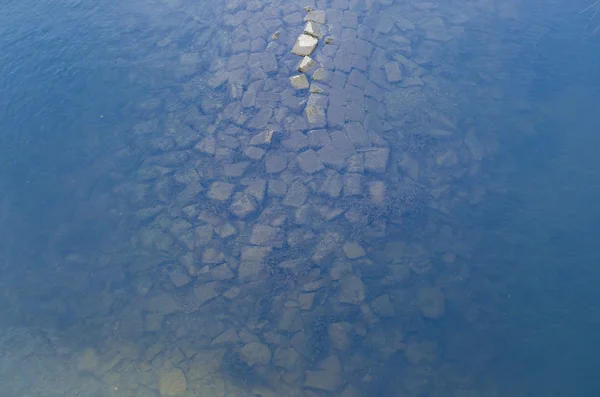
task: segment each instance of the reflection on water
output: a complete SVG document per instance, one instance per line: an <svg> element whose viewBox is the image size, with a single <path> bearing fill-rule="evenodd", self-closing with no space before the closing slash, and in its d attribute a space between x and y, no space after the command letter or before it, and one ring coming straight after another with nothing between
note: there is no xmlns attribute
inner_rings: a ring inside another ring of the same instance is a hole
<svg viewBox="0 0 600 397"><path fill-rule="evenodd" d="M7 396L181 396L412 396L591 395L600 388L592 373L598 336L596 278L597 129L594 37L580 33L589 15L566 21L563 15L584 9L494 2L329 0L301 2L229 0L219 5L179 1L97 5L82 1L36 4L8 3L0 20L5 41L0 44L3 90L0 189L0 283L0 379Z"/></svg>

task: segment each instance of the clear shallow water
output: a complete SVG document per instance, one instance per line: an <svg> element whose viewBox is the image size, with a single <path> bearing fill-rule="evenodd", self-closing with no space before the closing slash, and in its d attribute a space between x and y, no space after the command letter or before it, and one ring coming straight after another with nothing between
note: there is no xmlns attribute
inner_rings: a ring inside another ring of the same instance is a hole
<svg viewBox="0 0 600 397"><path fill-rule="evenodd" d="M328 96L326 125L307 126L304 114L308 91L293 91L288 81L299 58L289 52L303 26L304 3L229 2L216 7L178 2L117 4L75 3L3 4L0 84L2 88L0 173L2 358L0 380L10 395L357 395L376 394L398 396L594 395L600 387L595 379L597 339L597 160L598 38L590 33L579 7L504 4L319 2L313 6L326 10L332 44L320 43L314 58L331 73L319 83ZM341 162L320 147L341 134L351 135L354 145ZM367 160L374 148L390 150L383 170ZM354 197L349 186L335 187L346 178L362 178L362 190ZM250 139L268 128L275 130L271 144L257 145ZM292 186L306 193L304 205L296 204ZM351 134L357 124L365 127L369 139ZM247 153L248 147L262 148L265 157ZM394 80L394 61L403 75Z"/></svg>

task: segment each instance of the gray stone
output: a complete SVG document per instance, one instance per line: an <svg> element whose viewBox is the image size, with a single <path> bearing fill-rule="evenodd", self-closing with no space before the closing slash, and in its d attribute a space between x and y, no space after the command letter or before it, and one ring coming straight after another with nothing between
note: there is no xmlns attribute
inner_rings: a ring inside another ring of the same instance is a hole
<svg viewBox="0 0 600 397"><path fill-rule="evenodd" d="M300 168L305 172L312 174L316 172L320 171L325 167L315 152L311 149L308 150L301 153L297 156L297 161Z"/></svg>
<svg viewBox="0 0 600 397"><path fill-rule="evenodd" d="M346 351L350 347L352 340L351 334L352 330L352 325L346 322L339 322L335 323L330 323L327 328L329 339L334 348L342 351Z"/></svg>
<svg viewBox="0 0 600 397"><path fill-rule="evenodd" d="M292 50L292 53L301 56L310 56L315 49L318 43L318 39L312 36L305 34L301 34L297 39Z"/></svg>
<svg viewBox="0 0 600 397"><path fill-rule="evenodd" d="M268 181L268 195L272 197L282 197L286 195L287 191L287 187L286 183L278 179L272 179Z"/></svg>
<svg viewBox="0 0 600 397"><path fill-rule="evenodd" d="M338 152L342 156L346 159L355 153L355 147L346 134L342 131L334 131L330 133L332 145Z"/></svg>
<svg viewBox="0 0 600 397"><path fill-rule="evenodd" d="M326 22L326 15L325 11L319 10L313 10L308 12L306 16L304 17L304 21L312 21L316 22L320 24L325 24Z"/></svg>
<svg viewBox="0 0 600 397"><path fill-rule="evenodd" d="M210 270L210 275L213 280L225 280L234 278L234 274L226 263L217 266Z"/></svg>
<svg viewBox="0 0 600 397"><path fill-rule="evenodd" d="M230 57L229 56L228 65L228 70L233 70L238 69L244 67L246 67L248 63L248 53L244 52L236 54L235 54Z"/></svg>
<svg viewBox="0 0 600 397"><path fill-rule="evenodd" d="M210 187L207 194L208 197L214 200L225 201L230 198L235 185L229 183L221 182L213 182Z"/></svg>
<svg viewBox="0 0 600 397"><path fill-rule="evenodd" d="M324 108L314 105L308 105L305 110L305 114L309 124L312 127L324 127L327 123L326 114Z"/></svg>
<svg viewBox="0 0 600 397"><path fill-rule="evenodd" d="M332 76L331 72L327 69L322 67L315 70L315 71L312 75L312 80L317 81L325 81L329 80Z"/></svg>
<svg viewBox="0 0 600 397"><path fill-rule="evenodd" d="M308 56L304 56L301 60L297 66L297 68L298 72L303 73L309 73L317 67L318 67L318 64L313 59Z"/></svg>
<svg viewBox="0 0 600 397"><path fill-rule="evenodd" d="M371 172L382 173L386 171L389 155L389 149L385 148L381 148L379 149L369 150L364 153L364 164L365 170Z"/></svg>
<svg viewBox="0 0 600 397"><path fill-rule="evenodd" d="M365 298L365 287L362 281L359 276L353 275L348 275L340 280L339 285L339 291L338 298L341 303L345 303L357 305L363 302Z"/></svg>
<svg viewBox="0 0 600 397"><path fill-rule="evenodd" d="M296 362L300 357L299 353L293 348L288 348L278 347L275 351L273 357L273 363L275 366L284 368L289 371L292 371Z"/></svg>
<svg viewBox="0 0 600 397"><path fill-rule="evenodd" d="M345 167L346 163L344 156L342 156L338 150L331 145L326 145L317 152L318 156L324 164L332 168L339 170L343 169Z"/></svg>
<svg viewBox="0 0 600 397"><path fill-rule="evenodd" d="M258 146L263 145L267 145L271 143L274 134L274 130L266 130L260 133L259 133L252 138L248 144Z"/></svg>
<svg viewBox="0 0 600 397"><path fill-rule="evenodd" d="M248 62L248 66L253 67L261 67L265 73L269 73L274 72L278 70L278 66L277 61L275 54L266 52L259 52L250 54L249 60Z"/></svg>
<svg viewBox="0 0 600 397"><path fill-rule="evenodd" d="M358 27L358 16L355 12L351 11L344 11L341 23L342 26L355 29Z"/></svg>
<svg viewBox="0 0 600 397"><path fill-rule="evenodd" d="M268 225L260 224L255 224L253 228L250 240L250 243L254 245L265 246L275 246L280 247L282 244L282 233L280 228L274 227Z"/></svg>
<svg viewBox="0 0 600 397"><path fill-rule="evenodd" d="M382 181L371 181L368 187L369 191L369 195L372 202L377 205L384 205L386 202L387 189L385 183Z"/></svg>
<svg viewBox="0 0 600 397"><path fill-rule="evenodd" d="M400 66L397 62L389 62L384 65L388 82L393 83L395 83L401 81L402 77Z"/></svg>
<svg viewBox="0 0 600 397"><path fill-rule="evenodd" d="M263 262L247 260L242 260L239 265L238 270L238 279L243 282L252 281L263 279L267 276L265 264Z"/></svg>
<svg viewBox="0 0 600 397"><path fill-rule="evenodd" d="M308 188L298 181L291 184L291 186L288 192L283 201L283 204L294 207L298 207L302 206L308 197L309 192Z"/></svg>
<svg viewBox="0 0 600 397"><path fill-rule="evenodd" d="M309 147L313 148L320 148L332 144L327 130L323 129L317 130L312 130L308 132Z"/></svg>
<svg viewBox="0 0 600 397"><path fill-rule="evenodd" d="M228 223L224 223L226 224L222 224L215 227L215 231L219 236L220 238L224 239L233 236L237 233L237 230L232 224Z"/></svg>
<svg viewBox="0 0 600 397"><path fill-rule="evenodd" d="M211 282L198 286L194 288L194 294L199 304L202 305L210 300L215 298L219 296L222 292L222 288L221 288L219 283L215 281L216 282Z"/></svg>
<svg viewBox="0 0 600 397"><path fill-rule="evenodd" d="M244 152L245 156L253 160L261 160L265 153L265 150L261 148L254 146L249 146Z"/></svg>
<svg viewBox="0 0 600 397"><path fill-rule="evenodd" d="M356 153L355 155L351 156L348 160L348 165L346 169L346 172L351 173L358 173L360 174L364 173L364 157L363 153Z"/></svg>
<svg viewBox="0 0 600 397"><path fill-rule="evenodd" d="M224 254L220 251L214 248L208 248L206 249L205 249L202 255L202 263L207 264L219 264L223 262L224 260Z"/></svg>
<svg viewBox="0 0 600 397"><path fill-rule="evenodd" d="M378 297L371 302L371 307L374 313L382 317L393 317L395 313L393 306L388 295L385 294Z"/></svg>
<svg viewBox="0 0 600 397"><path fill-rule="evenodd" d="M283 140L282 145L287 149L293 151L298 151L303 149L308 146L308 139L302 132L298 131L293 131L288 135L286 139Z"/></svg>
<svg viewBox="0 0 600 397"><path fill-rule="evenodd" d="M231 164L228 164L223 167L224 174L229 177L239 177L243 175L246 169L250 164L250 162L244 161L242 162L235 163Z"/></svg>
<svg viewBox="0 0 600 397"><path fill-rule="evenodd" d="M342 247L345 254L348 259L355 259L359 258L364 257L366 253L359 243L355 241L350 241L352 242L346 242Z"/></svg>
<svg viewBox="0 0 600 397"><path fill-rule="evenodd" d="M318 23L314 21L307 21L307 22L304 29L304 33L308 35L313 36L319 39L323 38L326 32L325 26L322 24Z"/></svg>
<svg viewBox="0 0 600 397"><path fill-rule="evenodd" d="M307 77L303 74L299 74L301 75L297 75L290 77L290 82L293 87L298 90L302 89L306 89L309 88L309 83Z"/></svg>
<svg viewBox="0 0 600 397"><path fill-rule="evenodd" d="M343 380L341 370L341 365L336 356L330 356L324 360L320 365L321 369L316 371L306 371L306 376L304 384L304 387L328 391L329 392L334 392L340 388L343 384Z"/></svg>
<svg viewBox="0 0 600 397"><path fill-rule="evenodd" d="M230 210L233 214L242 219L248 216L253 213L257 210L257 206L254 200L250 197L246 196L242 196L242 197L232 203L230 207Z"/></svg>
<svg viewBox="0 0 600 397"><path fill-rule="evenodd" d="M370 140L362 124L357 122L351 122L344 125L344 130L347 136L352 143L357 147L365 147L370 145Z"/></svg>
<svg viewBox="0 0 600 397"><path fill-rule="evenodd" d="M296 332L302 329L304 324L300 315L300 310L297 308L286 308L283 313L278 325L278 330L286 332Z"/></svg>
<svg viewBox="0 0 600 397"><path fill-rule="evenodd" d="M208 136L203 139L195 145L194 149L200 152L211 155L214 155L216 151L216 141L214 137L210 136Z"/></svg>
<svg viewBox="0 0 600 397"><path fill-rule="evenodd" d="M359 174L353 173L346 173L343 177L343 191L345 196L353 196L362 194L362 184L363 176Z"/></svg>
<svg viewBox="0 0 600 397"><path fill-rule="evenodd" d="M264 344L257 342L251 342L243 346L240 350L240 356L247 364L251 366L258 365L265 365L269 363L271 359L271 352L268 346Z"/></svg>
<svg viewBox="0 0 600 397"><path fill-rule="evenodd" d="M339 173L333 170L327 170L326 176L321 185L319 189L319 193L327 195L332 198L338 198L343 187L342 178Z"/></svg>
<svg viewBox="0 0 600 397"><path fill-rule="evenodd" d="M286 158L282 155L278 154L267 154L265 158L266 173L271 174L278 173L284 170L287 166L287 162Z"/></svg>
<svg viewBox="0 0 600 397"><path fill-rule="evenodd" d="M436 319L443 316L445 312L445 301L443 293L438 287L422 287L418 290L417 297L417 305L421 311L424 317Z"/></svg>

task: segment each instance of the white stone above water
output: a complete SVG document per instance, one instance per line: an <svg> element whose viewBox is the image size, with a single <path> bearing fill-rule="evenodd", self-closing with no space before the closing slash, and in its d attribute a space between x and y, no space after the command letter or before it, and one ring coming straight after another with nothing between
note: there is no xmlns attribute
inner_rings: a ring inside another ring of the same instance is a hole
<svg viewBox="0 0 600 397"><path fill-rule="evenodd" d="M292 53L300 56L310 56L315 49L318 43L318 39L312 36L305 34L301 34L298 38L292 50Z"/></svg>

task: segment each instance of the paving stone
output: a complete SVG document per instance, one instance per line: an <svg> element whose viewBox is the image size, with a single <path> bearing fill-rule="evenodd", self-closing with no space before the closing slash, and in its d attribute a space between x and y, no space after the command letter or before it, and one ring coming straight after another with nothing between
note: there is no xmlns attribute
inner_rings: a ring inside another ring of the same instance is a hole
<svg viewBox="0 0 600 397"><path fill-rule="evenodd" d="M298 207L302 206L308 197L309 193L308 188L298 181L295 181L290 187L287 194L283 200L283 204L294 207Z"/></svg>
<svg viewBox="0 0 600 397"><path fill-rule="evenodd" d="M345 303L357 305L363 302L365 298L365 286L359 276L353 275L348 275L341 279L339 283L339 291L338 298L341 303Z"/></svg>
<svg viewBox="0 0 600 397"><path fill-rule="evenodd" d="M311 174L321 171L325 167L317 155L316 152L311 149L308 150L301 153L297 156L297 161L300 168L305 172Z"/></svg>
<svg viewBox="0 0 600 397"><path fill-rule="evenodd" d="M346 52L348 47L352 46L355 41L357 38L357 33L355 29L344 28L342 31L340 39L342 49L343 48Z"/></svg>
<svg viewBox="0 0 600 397"><path fill-rule="evenodd" d="M353 173L346 173L343 177L343 190L344 196L354 196L361 195L362 193L363 176L359 174Z"/></svg>
<svg viewBox="0 0 600 397"><path fill-rule="evenodd" d="M349 8L349 0L332 0L332 5L331 3L332 8L339 10L345 10Z"/></svg>
<svg viewBox="0 0 600 397"><path fill-rule="evenodd" d="M343 386L343 381L340 361L334 356L330 356L320 364L321 369L314 371L306 371L305 380L303 386L309 388L327 391L328 392L334 392Z"/></svg>
<svg viewBox="0 0 600 397"><path fill-rule="evenodd" d="M253 146L249 146L244 152L245 156L254 160L259 160L264 156L265 152L265 150L261 148Z"/></svg>
<svg viewBox="0 0 600 397"><path fill-rule="evenodd" d="M250 140L249 144L258 146L263 145L267 145L271 143L274 134L274 130L266 130L257 134Z"/></svg>
<svg viewBox="0 0 600 397"><path fill-rule="evenodd" d="M359 27L358 26L358 16L355 12L351 11L344 11L341 23L343 27L355 28Z"/></svg>
<svg viewBox="0 0 600 397"><path fill-rule="evenodd" d="M230 71L244 67L247 67L249 56L247 52L240 52L242 53L235 54L230 57L229 58L227 66Z"/></svg>
<svg viewBox="0 0 600 397"><path fill-rule="evenodd" d="M336 71L350 72L352 64L352 58L353 54L342 50L339 50L336 54L334 58L334 64Z"/></svg>
<svg viewBox="0 0 600 397"><path fill-rule="evenodd" d="M343 187L342 177L339 173L333 170L329 170L326 172L326 176L321 185L319 189L319 193L324 194L332 198L339 198L340 194Z"/></svg>
<svg viewBox="0 0 600 397"><path fill-rule="evenodd" d="M364 162L365 170L371 172L382 173L386 171L389 155L389 149L385 148L381 148L379 149L369 150L364 153Z"/></svg>
<svg viewBox="0 0 600 397"><path fill-rule="evenodd" d="M322 108L326 108L328 105L329 96L325 94L311 93L308 98L307 107L310 106L316 106Z"/></svg>
<svg viewBox="0 0 600 397"><path fill-rule="evenodd" d="M321 24L325 24L326 22L326 15L325 11L319 10L313 10L309 12L308 12L306 16L304 17L304 21L313 21Z"/></svg>
<svg viewBox="0 0 600 397"><path fill-rule="evenodd" d="M365 147L371 144L369 137L364 128L363 125L357 122L349 122L344 127L344 131L347 136L352 143L357 147Z"/></svg>
<svg viewBox="0 0 600 397"><path fill-rule="evenodd" d="M330 104L327 111L327 122L330 127L341 127L345 124L346 114L346 107L340 104Z"/></svg>
<svg viewBox="0 0 600 397"><path fill-rule="evenodd" d="M282 141L282 145L287 149L293 151L298 151L303 149L308 146L308 138L302 132L298 131L294 131L289 133L287 137Z"/></svg>
<svg viewBox="0 0 600 397"><path fill-rule="evenodd" d="M245 362L251 367L257 365L266 365L270 362L271 358L271 352L268 346L264 344L257 342L250 342L242 347L240 350L240 355L241 359Z"/></svg>
<svg viewBox="0 0 600 397"><path fill-rule="evenodd" d="M308 138L309 146L314 149L324 147L322 146L330 145L331 143L330 137L326 129L319 129L317 130L310 130L308 133Z"/></svg>
<svg viewBox="0 0 600 397"><path fill-rule="evenodd" d="M363 174L364 172L364 155L361 151L361 153L357 153L348 158L346 172L353 173Z"/></svg>
<svg viewBox="0 0 600 397"><path fill-rule="evenodd" d="M387 187L383 181L373 181L368 184L369 195L372 202L377 205L383 205L386 203Z"/></svg>
<svg viewBox="0 0 600 397"><path fill-rule="evenodd" d="M254 200L250 197L246 196L243 196L238 199L232 203L230 207L230 211L236 216L242 219L248 216L253 213L257 210L257 206Z"/></svg>
<svg viewBox="0 0 600 397"><path fill-rule="evenodd" d="M271 197L283 197L286 195L287 191L287 184L284 182L278 179L272 179L268 181L268 185L267 194Z"/></svg>
<svg viewBox="0 0 600 397"><path fill-rule="evenodd" d="M318 39L312 36L305 34L301 34L297 39L292 49L292 53L301 56L310 56L316 48L318 43Z"/></svg>
<svg viewBox="0 0 600 397"><path fill-rule="evenodd" d="M368 59L365 57L361 55L355 54L353 54L352 61L352 66L353 68L362 72L366 72L368 65Z"/></svg>
<svg viewBox="0 0 600 397"><path fill-rule="evenodd" d="M343 71L336 70L331 78L330 82L330 86L335 89L342 89L345 87L347 80L347 74L342 72Z"/></svg>
<svg viewBox="0 0 600 397"><path fill-rule="evenodd" d="M365 95L374 99L379 102L383 101L383 92L381 88L377 85L374 83L370 81L369 80L366 84L365 89Z"/></svg>
<svg viewBox="0 0 600 397"><path fill-rule="evenodd" d="M305 114L308 122L311 127L322 127L326 126L327 122L326 114L324 108L316 105L308 105L305 109Z"/></svg>
<svg viewBox="0 0 600 397"><path fill-rule="evenodd" d="M362 73L356 69L352 69L348 77L347 82L349 84L364 90L365 87L367 82L367 77Z"/></svg>
<svg viewBox="0 0 600 397"><path fill-rule="evenodd" d="M269 108L264 108L259 110L257 114L253 117L248 124L248 127L255 129L265 128L267 124L271 118L273 114L273 110Z"/></svg>
<svg viewBox="0 0 600 397"><path fill-rule="evenodd" d="M319 39L322 39L326 33L325 25L312 21L307 21L304 30L304 34L308 35L313 36Z"/></svg>
<svg viewBox="0 0 600 397"><path fill-rule="evenodd" d="M287 165L287 160L283 155L279 154L272 154L268 153L265 157L265 161L266 173L271 174L278 173L286 169Z"/></svg>
<svg viewBox="0 0 600 397"><path fill-rule="evenodd" d="M207 195L210 199L221 201L225 201L229 199L234 189L235 185L229 183L223 182L213 182L209 188Z"/></svg>
<svg viewBox="0 0 600 397"><path fill-rule="evenodd" d="M281 229L280 228L262 224L255 224L252 230L250 239L250 243L254 245L265 246L269 246L280 247L283 242Z"/></svg>
<svg viewBox="0 0 600 397"><path fill-rule="evenodd" d="M347 165L345 159L336 148L332 145L326 145L317 152L318 156L325 165L340 171L342 169Z"/></svg>
<svg viewBox="0 0 600 397"><path fill-rule="evenodd" d="M336 130L338 131L332 131L330 134L332 145L344 158L348 158L356 152L354 144L350 140L346 134L342 131Z"/></svg>
<svg viewBox="0 0 600 397"><path fill-rule="evenodd" d="M241 162L230 164L225 165L223 169L224 170L224 174L229 177L238 177L242 176L246 169L250 164L250 162L244 161L242 162Z"/></svg>
<svg viewBox="0 0 600 397"><path fill-rule="evenodd" d="M217 146L216 140L213 136L204 137L201 141L196 144L194 148L196 151L211 155L214 155L216 152L216 144Z"/></svg>
<svg viewBox="0 0 600 397"><path fill-rule="evenodd" d="M274 72L278 70L278 65L277 60L275 54L270 53L266 52L259 52L250 54L247 66L252 67L260 67L265 73L269 73Z"/></svg>
<svg viewBox="0 0 600 397"><path fill-rule="evenodd" d="M402 75L401 71L400 66L397 62L389 62L384 65L388 82L393 83L394 83L398 82L402 80Z"/></svg>
<svg viewBox="0 0 600 397"><path fill-rule="evenodd" d="M345 254L348 259L355 259L363 257L366 255L365 251L359 243L355 241L350 241L352 242L346 242L343 246L342 248Z"/></svg>
<svg viewBox="0 0 600 397"><path fill-rule="evenodd" d="M309 91L311 93L321 94L325 94L327 92L327 88L324 86L316 83L312 83L310 86Z"/></svg>
<svg viewBox="0 0 600 397"><path fill-rule="evenodd" d="M327 69L326 68L320 67L313 73L312 78L313 81L328 81L331 77L331 72Z"/></svg>
<svg viewBox="0 0 600 397"><path fill-rule="evenodd" d="M296 25L300 24L303 20L303 14L299 12L294 12L294 13L287 15L283 18L284 22L289 25Z"/></svg>
<svg viewBox="0 0 600 397"><path fill-rule="evenodd" d="M369 42L373 42L374 31L370 26L363 24L359 24L357 28L357 34L360 38L365 40Z"/></svg>
<svg viewBox="0 0 600 397"><path fill-rule="evenodd" d="M355 45L348 50L354 54L357 54L363 56L370 59L374 51L374 45L365 40L361 39L357 39L355 42Z"/></svg>
<svg viewBox="0 0 600 397"><path fill-rule="evenodd" d="M354 121L362 123L364 122L365 113L365 109L363 105L353 102L355 103L348 103L346 106L346 114L345 116L346 122L354 122Z"/></svg>
<svg viewBox="0 0 600 397"><path fill-rule="evenodd" d="M301 73L310 73L310 72L318 67L318 63L308 56L304 56L301 60L297 66L297 71Z"/></svg>
<svg viewBox="0 0 600 397"><path fill-rule="evenodd" d="M302 89L306 89L309 88L309 83L307 77L303 74L299 74L301 75L296 75L289 78L290 82L293 87L298 90Z"/></svg>

